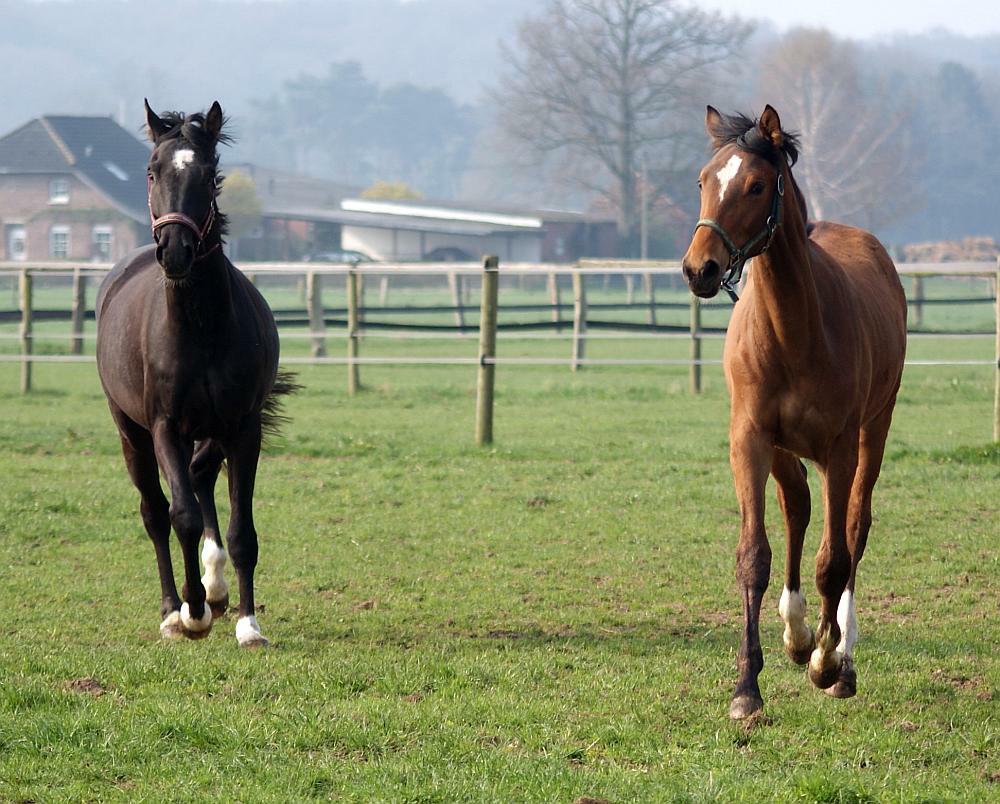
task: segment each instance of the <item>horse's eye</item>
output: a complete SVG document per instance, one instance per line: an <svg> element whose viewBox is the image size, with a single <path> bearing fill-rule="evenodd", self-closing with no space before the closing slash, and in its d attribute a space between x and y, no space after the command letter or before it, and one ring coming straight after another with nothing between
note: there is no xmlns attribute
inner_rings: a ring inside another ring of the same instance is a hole
<svg viewBox="0 0 1000 804"><path fill-rule="evenodd" d="M761 195L764 191L764 183L760 181L756 181L751 185L750 192L753 195Z"/></svg>

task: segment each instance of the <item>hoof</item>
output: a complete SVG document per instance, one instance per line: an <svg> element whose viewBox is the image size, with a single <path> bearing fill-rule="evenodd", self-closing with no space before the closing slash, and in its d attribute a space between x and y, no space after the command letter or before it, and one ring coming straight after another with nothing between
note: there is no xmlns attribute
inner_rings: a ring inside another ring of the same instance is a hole
<svg viewBox="0 0 1000 804"><path fill-rule="evenodd" d="M792 662L800 666L808 664L814 648L814 640L810 629L810 639L808 643L800 647L796 647L788 643L785 644L785 653Z"/></svg>
<svg viewBox="0 0 1000 804"><path fill-rule="evenodd" d="M184 636L190 639L201 639L207 636L211 630L212 622L212 612L210 607L206 604L202 617L196 620L191 614L188 603L186 602L182 604L180 612L180 618L183 629Z"/></svg>
<svg viewBox="0 0 1000 804"><path fill-rule="evenodd" d="M857 688L856 673L850 660L845 658L837 681L831 686L823 691L832 697L840 699L849 698L856 695Z"/></svg>
<svg viewBox="0 0 1000 804"><path fill-rule="evenodd" d="M269 645L269 640L261 634L258 633L254 636L239 642L240 647L249 650L267 648Z"/></svg>
<svg viewBox="0 0 1000 804"><path fill-rule="evenodd" d="M817 648L813 653L809 665L808 675L813 685L820 689L826 690L835 684L840 677L842 665L841 656L837 651L824 654Z"/></svg>
<svg viewBox="0 0 1000 804"><path fill-rule="evenodd" d="M261 634L255 615L249 615L239 619L236 626L236 636L240 647L250 649L267 647L269 643L267 639Z"/></svg>
<svg viewBox="0 0 1000 804"><path fill-rule="evenodd" d="M229 597L227 593L226 597L215 600L206 601L206 603L210 608L212 613L213 621L223 618L228 613L229 605Z"/></svg>
<svg viewBox="0 0 1000 804"><path fill-rule="evenodd" d="M742 720L750 717L763 710L763 701L759 696L745 695L741 695L733 698L730 708L729 713L730 718L736 720Z"/></svg>
<svg viewBox="0 0 1000 804"><path fill-rule="evenodd" d="M178 639L184 636L184 630L179 611L175 610L166 616L159 626L160 630L161 638L167 640L173 640Z"/></svg>

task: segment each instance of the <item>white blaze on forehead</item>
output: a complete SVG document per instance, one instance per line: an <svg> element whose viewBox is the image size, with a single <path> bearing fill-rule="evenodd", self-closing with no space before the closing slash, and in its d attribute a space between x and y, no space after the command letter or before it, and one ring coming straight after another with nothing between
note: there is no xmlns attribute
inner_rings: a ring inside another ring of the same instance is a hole
<svg viewBox="0 0 1000 804"><path fill-rule="evenodd" d="M717 176L720 185L719 190L719 201L722 202L730 182L737 174L742 164L742 157L734 154L728 161L724 167L718 171Z"/></svg>
<svg viewBox="0 0 1000 804"><path fill-rule="evenodd" d="M194 160L195 154L193 150L189 149L179 149L174 152L173 157L173 165L176 171L183 171Z"/></svg>

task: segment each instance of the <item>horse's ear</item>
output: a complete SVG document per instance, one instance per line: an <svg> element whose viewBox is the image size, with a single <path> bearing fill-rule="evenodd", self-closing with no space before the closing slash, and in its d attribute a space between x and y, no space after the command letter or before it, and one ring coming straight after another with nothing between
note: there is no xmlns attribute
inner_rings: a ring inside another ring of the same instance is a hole
<svg viewBox="0 0 1000 804"><path fill-rule="evenodd" d="M723 119L721 114L717 109L708 104L706 112L706 118L705 122L706 130L713 144L717 147L719 144L720 131L723 123Z"/></svg>
<svg viewBox="0 0 1000 804"><path fill-rule="evenodd" d="M205 130L210 134L214 141L218 142L220 139L224 122L224 115L221 106L216 99L205 116Z"/></svg>
<svg viewBox="0 0 1000 804"><path fill-rule="evenodd" d="M784 136L781 127L781 123L778 114L774 108L768 104L765 108L758 122L758 127L763 137L773 144L776 148L781 149L784 143Z"/></svg>
<svg viewBox="0 0 1000 804"><path fill-rule="evenodd" d="M170 128L152 109L149 104L147 99L144 98L144 104L146 116L148 138L155 144Z"/></svg>

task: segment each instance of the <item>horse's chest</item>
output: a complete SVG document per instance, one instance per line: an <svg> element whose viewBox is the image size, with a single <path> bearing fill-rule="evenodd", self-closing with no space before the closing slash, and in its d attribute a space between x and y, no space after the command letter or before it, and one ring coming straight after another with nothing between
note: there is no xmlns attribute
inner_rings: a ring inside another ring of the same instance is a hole
<svg viewBox="0 0 1000 804"><path fill-rule="evenodd" d="M774 436L776 445L803 457L813 459L818 457L830 433L839 431L843 417L843 413L833 399L817 399L797 391L779 395L777 400Z"/></svg>
<svg viewBox="0 0 1000 804"><path fill-rule="evenodd" d="M186 437L198 440L209 438L223 438L239 425L246 411L245 392L241 392L238 384L226 368L218 368L208 365L175 373L170 382L153 384L159 390L152 419L167 416L176 422L179 430Z"/></svg>

